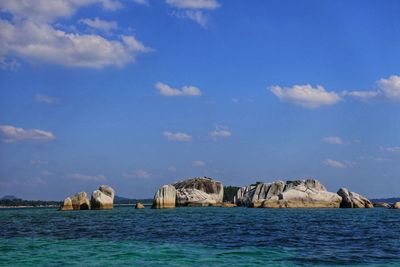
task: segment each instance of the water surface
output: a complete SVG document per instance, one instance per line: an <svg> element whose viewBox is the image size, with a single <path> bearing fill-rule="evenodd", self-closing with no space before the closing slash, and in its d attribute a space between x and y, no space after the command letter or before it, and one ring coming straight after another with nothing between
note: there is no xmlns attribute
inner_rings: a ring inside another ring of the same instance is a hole
<svg viewBox="0 0 400 267"><path fill-rule="evenodd" d="M0 209L0 266L59 266L63 265L78 266L152 266L160 264L164 266L345 266L400 266L400 210L377 209L261 209L239 208L180 208L168 210L136 210L131 207L117 207L112 210L104 211L81 211L59 212L54 209Z"/></svg>

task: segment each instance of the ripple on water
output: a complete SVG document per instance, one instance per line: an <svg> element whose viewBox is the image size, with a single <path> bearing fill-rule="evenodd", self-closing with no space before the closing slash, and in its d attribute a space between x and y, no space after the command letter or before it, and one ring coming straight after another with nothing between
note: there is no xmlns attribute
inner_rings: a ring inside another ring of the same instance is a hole
<svg viewBox="0 0 400 267"><path fill-rule="evenodd" d="M355 210L327 209L258 209L236 208L231 209L219 208L183 208L168 210L136 210L131 207L118 207L113 210L105 211L90 211L58 212L53 209L26 209L0 210L0 266L11 266L43 265L47 266L66 265L115 265L152 266L158 264L169 266L207 265L212 266L352 266L400 266L400 218L400 212L383 209Z"/></svg>

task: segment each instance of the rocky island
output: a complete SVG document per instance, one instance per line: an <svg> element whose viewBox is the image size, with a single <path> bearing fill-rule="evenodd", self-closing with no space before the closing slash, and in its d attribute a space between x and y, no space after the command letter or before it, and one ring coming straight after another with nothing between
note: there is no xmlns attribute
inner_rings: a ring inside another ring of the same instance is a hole
<svg viewBox="0 0 400 267"><path fill-rule="evenodd" d="M221 182L208 177L196 177L161 186L156 192L153 199L152 208L159 209L172 208L185 206L192 207L206 207L210 206L231 207L240 206L254 208L372 208L377 207L392 208L396 209L400 208L400 202L392 204L384 203L373 203L365 197L359 194L352 192L345 188L340 188L337 193L329 192L321 182L315 179L308 179L288 181L276 181L269 183L261 182L241 187L228 187L231 196L235 193L231 201L224 201L224 187ZM80 192L71 197L67 197L61 205L60 210L97 210L113 209L115 193L114 189L106 185L101 185L97 190L93 191L90 201L86 192ZM142 209L146 207L139 202L135 205L136 209Z"/></svg>
<svg viewBox="0 0 400 267"><path fill-rule="evenodd" d="M101 185L98 190L93 191L90 201L86 192L80 192L71 197L67 197L64 201L59 210L65 211L72 210L79 210L102 209L112 209L114 200L115 192L110 186L105 185Z"/></svg>
<svg viewBox="0 0 400 267"><path fill-rule="evenodd" d="M239 188L234 199L233 203L223 203L223 187L222 183L207 177L197 177L162 186L155 194L153 202L153 208L172 208L182 206L220 206L227 207L240 206L256 208L373 208L373 204L366 198L358 194L342 188L336 193L327 191L324 185L315 179L310 179L290 181L277 181L270 183L266 183L260 182Z"/></svg>
<svg viewBox="0 0 400 267"><path fill-rule="evenodd" d="M197 177L177 182L174 184L162 186L155 194L152 208L174 208L178 206L211 206L222 205L223 201L223 187L222 183L207 177Z"/></svg>

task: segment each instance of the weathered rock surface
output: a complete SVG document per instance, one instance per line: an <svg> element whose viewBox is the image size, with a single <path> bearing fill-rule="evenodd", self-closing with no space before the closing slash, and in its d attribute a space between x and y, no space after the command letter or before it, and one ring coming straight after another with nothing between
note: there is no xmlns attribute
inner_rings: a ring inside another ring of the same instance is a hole
<svg viewBox="0 0 400 267"><path fill-rule="evenodd" d="M236 200L238 205L250 207L277 208L339 208L341 201L341 197L335 193L329 192L326 189L318 180L312 179L308 179L306 180L299 180L283 182L284 181L278 181L271 183L259 183L240 188L237 193Z"/></svg>
<svg viewBox="0 0 400 267"><path fill-rule="evenodd" d="M143 204L139 202L137 202L135 206L135 209L144 209L145 208Z"/></svg>
<svg viewBox="0 0 400 267"><path fill-rule="evenodd" d="M223 186L221 182L205 177L200 177L196 178L193 178L177 182L173 185L177 189L176 194L176 206L204 206L221 205L223 201Z"/></svg>
<svg viewBox="0 0 400 267"><path fill-rule="evenodd" d="M400 209L400 202L397 202L393 204L392 208L395 209Z"/></svg>
<svg viewBox="0 0 400 267"><path fill-rule="evenodd" d="M157 191L154 197L152 208L175 208L176 202L176 188L172 185L164 185Z"/></svg>
<svg viewBox="0 0 400 267"><path fill-rule="evenodd" d="M389 208L393 207L388 203L384 202L374 202L372 203L374 207L381 208Z"/></svg>
<svg viewBox="0 0 400 267"><path fill-rule="evenodd" d="M67 197L60 208L60 210L86 210L90 209L90 202L87 196L87 193L85 192L80 192L71 197Z"/></svg>
<svg viewBox="0 0 400 267"><path fill-rule="evenodd" d="M101 185L98 190L93 191L91 198L91 203L92 209L112 209L113 207L115 192L111 187L106 185Z"/></svg>
<svg viewBox="0 0 400 267"><path fill-rule="evenodd" d="M340 205L341 208L372 208L374 207L372 203L366 198L356 193L352 192L345 188L340 188L337 194L342 197L342 201Z"/></svg>
<svg viewBox="0 0 400 267"><path fill-rule="evenodd" d="M230 208L238 206L236 204L228 202L225 202L220 206Z"/></svg>

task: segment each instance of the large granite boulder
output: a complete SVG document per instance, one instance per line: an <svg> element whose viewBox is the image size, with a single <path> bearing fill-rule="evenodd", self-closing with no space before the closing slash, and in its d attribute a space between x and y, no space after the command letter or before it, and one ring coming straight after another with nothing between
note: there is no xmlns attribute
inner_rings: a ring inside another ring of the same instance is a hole
<svg viewBox="0 0 400 267"><path fill-rule="evenodd" d="M154 197L152 208L175 208L176 198L176 188L172 185L164 185L157 191Z"/></svg>
<svg viewBox="0 0 400 267"><path fill-rule="evenodd" d="M342 201L340 205L341 208L372 208L374 207L372 203L366 198L356 193L352 192L345 188L340 188L337 194L342 197Z"/></svg>
<svg viewBox="0 0 400 267"><path fill-rule="evenodd" d="M221 182L205 177L197 177L177 182L173 185L177 189L176 194L176 206L208 206L221 205L223 202L223 186Z"/></svg>
<svg viewBox="0 0 400 267"><path fill-rule="evenodd" d="M67 197L64 201L60 208L60 210L86 210L90 209L91 205L86 192L80 192L71 197Z"/></svg>
<svg viewBox="0 0 400 267"><path fill-rule="evenodd" d="M283 182L284 181L278 181L270 183L258 183L240 188L237 193L236 202L238 205L250 207L277 208L339 208L341 201L341 197L335 193L329 192L326 189L318 180L312 179L308 179L306 180L299 180Z"/></svg>
<svg viewBox="0 0 400 267"><path fill-rule="evenodd" d="M112 209L113 207L115 192L111 187L106 185L101 185L98 190L93 191L91 198L91 203L92 209Z"/></svg>

